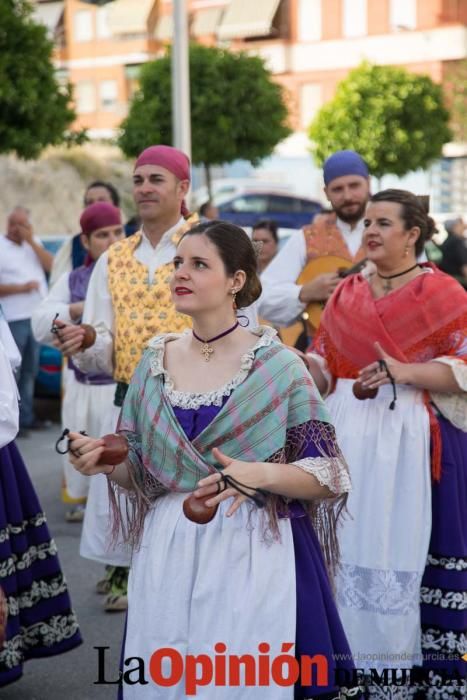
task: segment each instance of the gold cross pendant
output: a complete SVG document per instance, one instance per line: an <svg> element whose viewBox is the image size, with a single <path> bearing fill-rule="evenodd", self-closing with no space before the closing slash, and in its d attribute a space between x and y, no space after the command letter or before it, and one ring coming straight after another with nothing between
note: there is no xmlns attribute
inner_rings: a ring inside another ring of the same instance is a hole
<svg viewBox="0 0 467 700"><path fill-rule="evenodd" d="M392 286L390 280L385 280L383 287L384 293L387 294L391 291L392 291Z"/></svg>
<svg viewBox="0 0 467 700"><path fill-rule="evenodd" d="M201 352L204 356L205 361L207 362L210 360L210 356L214 353L214 350L208 343L204 343L201 349Z"/></svg>

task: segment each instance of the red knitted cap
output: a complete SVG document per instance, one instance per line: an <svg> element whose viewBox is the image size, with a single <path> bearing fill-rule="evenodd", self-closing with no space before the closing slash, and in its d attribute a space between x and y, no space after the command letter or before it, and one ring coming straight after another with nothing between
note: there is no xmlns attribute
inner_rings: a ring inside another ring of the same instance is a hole
<svg viewBox="0 0 467 700"><path fill-rule="evenodd" d="M121 213L119 209L113 205L107 202L96 202L85 209L81 215L80 220L81 231L85 234L88 235L101 228L121 225Z"/></svg>
<svg viewBox="0 0 467 700"><path fill-rule="evenodd" d="M149 147L142 151L135 163L135 169L140 166L145 165L156 165L164 168L172 173L180 180L186 180L190 181L190 160L183 152L173 147L162 145L158 145Z"/></svg>

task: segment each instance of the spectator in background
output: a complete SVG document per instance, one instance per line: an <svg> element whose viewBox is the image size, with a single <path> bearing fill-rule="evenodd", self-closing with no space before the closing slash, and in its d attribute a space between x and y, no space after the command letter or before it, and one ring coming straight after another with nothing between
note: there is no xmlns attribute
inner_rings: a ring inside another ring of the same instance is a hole
<svg viewBox="0 0 467 700"><path fill-rule="evenodd" d="M448 234L447 237L440 247L442 252L442 260L439 265L441 270L457 279L467 289L467 241L465 234L467 227L462 218L458 218L445 221L444 226Z"/></svg>
<svg viewBox="0 0 467 700"><path fill-rule="evenodd" d="M81 242L81 232L66 240L60 248L54 259L49 283L53 286L64 273L68 273L84 264L86 256L86 250ZM89 184L85 191L83 204L85 208L97 202L107 202L118 208L120 205L120 196L117 190L111 183L97 180ZM129 223L129 231L125 230L126 235L129 235L139 228L139 226L135 227L133 219Z"/></svg>
<svg viewBox="0 0 467 700"><path fill-rule="evenodd" d="M252 241L259 244L258 261L258 274L261 275L267 266L275 256L279 250L278 228L275 221L265 219L259 221L253 226L252 233Z"/></svg>
<svg viewBox="0 0 467 700"><path fill-rule="evenodd" d="M4 314L22 358L22 363L16 374L20 399L20 415L19 420L20 434L25 435L29 429L37 429L43 426L36 420L33 405L34 384L39 365L39 346L33 336L31 325L31 315L47 292L46 273L51 271L53 256L44 249L39 239L34 236L29 217L29 211L23 207L17 206L10 214L7 221L7 234L0 237L0 300L3 306Z"/></svg>
<svg viewBox="0 0 467 700"><path fill-rule="evenodd" d="M88 185L84 197L84 206L85 208L97 202L108 202L118 207L120 203L120 196L116 188L111 183L102 181L94 181Z"/></svg>
<svg viewBox="0 0 467 700"><path fill-rule="evenodd" d="M211 200L208 200L199 207L199 218L201 223L206 221L219 219L219 211L217 207L216 207Z"/></svg>

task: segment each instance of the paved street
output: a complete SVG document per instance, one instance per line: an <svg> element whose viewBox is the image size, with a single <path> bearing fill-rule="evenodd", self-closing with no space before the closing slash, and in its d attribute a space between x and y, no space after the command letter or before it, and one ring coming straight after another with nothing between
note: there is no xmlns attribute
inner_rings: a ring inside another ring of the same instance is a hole
<svg viewBox="0 0 467 700"><path fill-rule="evenodd" d="M80 524L67 524L64 519L65 508L60 499L60 484L61 476L60 457L53 451L54 444L60 433L60 425L54 422L51 427L39 432L31 433L29 437L18 440L17 444L23 456L47 517L51 532L56 541L62 566L68 582L74 608L78 616L84 643L79 648L59 656L27 662L24 668L24 676L20 681L0 690L1 700L115 700L117 693L115 685L102 686L93 684L97 677L97 652L93 646L108 646L108 680L115 680L125 615L121 613L104 613L102 609L102 597L94 592L96 581L103 575L104 567L98 564L79 557ZM48 414L57 413L56 407L52 404L46 410Z"/></svg>

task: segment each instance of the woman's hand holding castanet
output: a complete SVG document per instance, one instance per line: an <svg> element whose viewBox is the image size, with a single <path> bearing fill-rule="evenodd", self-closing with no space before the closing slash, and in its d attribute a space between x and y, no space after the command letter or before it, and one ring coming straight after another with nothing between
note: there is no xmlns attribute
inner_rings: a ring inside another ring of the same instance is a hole
<svg viewBox="0 0 467 700"><path fill-rule="evenodd" d="M359 379L363 387L370 389L376 389L380 386L391 383L390 374L396 384L411 384L411 364L400 362L386 353L377 341L374 345L375 349L381 360L385 362L387 369L377 361L370 364L363 368L359 373Z"/></svg>
<svg viewBox="0 0 467 700"><path fill-rule="evenodd" d="M101 473L106 474L111 474L115 467L109 465L98 465L99 460L105 448L105 444L103 439L97 439L82 435L78 433L70 432L68 436L70 443L70 447L69 458L75 469L86 476L90 476Z"/></svg>
<svg viewBox="0 0 467 700"><path fill-rule="evenodd" d="M265 465L262 463L245 462L231 458L221 452L218 448L213 448L213 455L218 463L223 466L222 473L218 473L212 474L200 480L194 494L198 498L202 498L206 499L206 505L211 506L215 506L228 498L234 499L226 514L228 516L233 515L243 502L247 500L247 496L241 493L232 487L223 488L222 474L229 475L239 482L244 486L246 491L251 490L251 496L255 494L254 489L265 487L264 470Z"/></svg>

